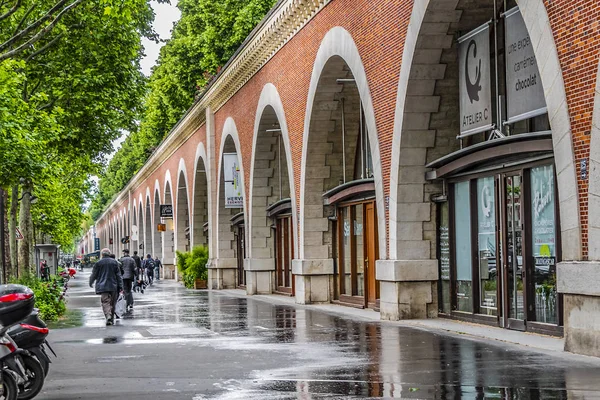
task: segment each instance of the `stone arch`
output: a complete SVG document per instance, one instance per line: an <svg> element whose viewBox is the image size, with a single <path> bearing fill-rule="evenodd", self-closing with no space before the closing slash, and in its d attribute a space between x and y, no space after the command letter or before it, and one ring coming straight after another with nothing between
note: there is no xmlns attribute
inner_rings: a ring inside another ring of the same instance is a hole
<svg viewBox="0 0 600 400"><path fill-rule="evenodd" d="M163 245L163 238L161 232L157 228L158 223L161 221L160 214L161 196L161 192L160 185L158 179L155 182L153 205L152 220L153 220L152 235L152 248L153 250L152 257L158 257L162 260L164 260Z"/></svg>
<svg viewBox="0 0 600 400"><path fill-rule="evenodd" d="M162 233L162 255L163 253L162 263L164 267L164 278L176 278L175 257L175 223L174 219L166 219L162 222L166 224L166 231ZM170 170L167 170L165 174L163 194L163 200L165 205L174 205L175 194L174 193Z"/></svg>
<svg viewBox="0 0 600 400"><path fill-rule="evenodd" d="M288 128L283 105L276 87L270 82L263 87L256 112L255 117L248 206L248 248L246 268L247 272L247 293L272 293L276 283L273 275L276 268L276 254L275 231L272 227L274 222L267 216L267 207L283 199L290 199L292 212L290 232L293 249L289 255L297 254L297 217L296 198L294 191L293 167Z"/></svg>
<svg viewBox="0 0 600 400"><path fill-rule="evenodd" d="M272 185L268 183L276 177L278 165L278 154L279 149L277 141L281 137L282 167L282 196L291 198L294 227L294 245L296 255L298 251L297 238L297 219L296 196L292 196L294 185L293 163L288 128L282 101L276 88L271 82L263 87L255 116L254 135L250 177L249 214L249 257L253 257L253 238L251 234L254 227L254 219L261 218L261 225L265 216L260 216L254 212L253 208L258 199L268 200L269 196L279 197L277 193L263 194L256 194L256 188L272 187L276 192L279 188L279 183L274 181ZM281 133L267 134L266 129L271 128L273 124L277 124L277 129L281 129ZM268 203L258 205L258 209L264 210ZM260 161L266 161L264 169L259 166ZM266 180L262 186L257 184L259 179ZM270 142L263 149L258 148L266 142ZM270 176L263 176L266 172ZM261 171L257 172L258 167ZM272 155L273 159L269 159Z"/></svg>
<svg viewBox="0 0 600 400"><path fill-rule="evenodd" d="M133 237L133 226L137 226L139 225L138 220L138 215L137 211L138 209L137 202L134 198L131 215L131 227L130 232L131 236L130 245L130 255L133 255L133 251L137 249L139 241L139 237L138 235L138 240L134 240Z"/></svg>
<svg viewBox="0 0 600 400"><path fill-rule="evenodd" d="M460 0L455 0L445 3L429 1L415 2L413 9L405 42L396 103L390 183L389 237L390 259L405 259L404 254L414 253L411 249L424 254L428 246L418 225L430 219L429 199L417 198L416 192L424 187L425 163L437 154L450 153L451 145L442 150L437 142L453 140L452 133L442 131L441 127L430 129L430 121L436 122L434 114L446 112L443 108L448 106L435 91L436 81L448 80L444 57L454 42L449 30L461 21ZM537 60L546 99L552 135L559 192L563 259L576 260L581 258L581 242L577 185L570 122L562 72L547 13L542 0L516 0L528 30ZM402 228L409 222L418 229ZM458 100L458 88L450 88L456 91L456 103Z"/></svg>
<svg viewBox="0 0 600 400"><path fill-rule="evenodd" d="M589 169L590 173L588 195L588 226L588 258L591 260L600 260L600 61L597 73L593 114L591 130L590 153L589 160Z"/></svg>
<svg viewBox="0 0 600 400"><path fill-rule="evenodd" d="M174 210L175 226L175 249L179 251L190 251L191 225L190 219L191 219L189 204L188 177L184 159L181 157L179 164L177 183L176 206Z"/></svg>
<svg viewBox="0 0 600 400"><path fill-rule="evenodd" d="M236 271L238 259L241 255L237 254L237 249L236 240L230 219L235 215L239 213L239 209L231 209L225 208L224 199L224 185L223 154L236 152L240 169L239 176L241 183L243 202L242 210L245 221L246 213L244 174L242 155L237 128L233 119L230 116L225 122L221 136L221 144L219 154L217 193L217 219L215 240L216 250L216 259L213 260L213 265L209 274L209 280L212 288L217 289L237 286L237 276ZM245 237L241 239L246 241Z"/></svg>
<svg viewBox="0 0 600 400"><path fill-rule="evenodd" d="M153 234L152 236L153 227L152 197L149 186L146 190L143 215L144 221L144 242L143 251L140 252L140 257L141 257L148 253L155 254L153 243Z"/></svg>
<svg viewBox="0 0 600 400"><path fill-rule="evenodd" d="M405 42L399 79L395 114L390 177L389 237L390 264L378 264L378 273L385 277L382 287L381 315L383 319L420 318L437 315L437 296L435 287L438 273L436 235L436 209L429 200L432 194L442 192L442 184L425 180L426 164L460 149L457 137L460 122L457 48L456 37L460 32L466 33L489 21L494 12L492 1L480 1L475 8L471 0L455 0L444 2L426 0L414 3ZM530 35L531 41L538 63L546 100L554 150L562 224L563 259L577 259L581 257L578 198L569 118L562 74L549 20L542 0L523 1L516 0ZM422 303L401 304L397 293L401 291L414 299L417 289L421 294ZM384 299L384 285L389 296Z"/></svg>
<svg viewBox="0 0 600 400"><path fill-rule="evenodd" d="M306 224L309 213L306 206L314 207L321 204L320 197L325 188L321 188L319 183L315 182L315 188L307 187L307 174L312 145L315 141L315 135L310 135L312 122L325 118L325 122L329 121L328 106L337 107L331 103L335 101L332 95L329 101L318 98L319 87L327 78L327 69L334 68L347 71L349 77L355 80L359 100L362 104L370 149L373 163L373 175L375 182L379 244L379 258L386 258L386 234L384 193L378 136L371 94L364 66L357 47L350 33L341 27L334 27L325 36L322 41L314 63L308 95L304 125L303 150L301 173L300 199L305 200L300 203L300 222L299 255L300 259L320 258L323 254L323 250L318 250L313 254L307 254L306 249L315 250L314 245L306 245L307 233ZM314 112L315 103L323 101L324 110L319 110L324 116ZM317 189L319 199L308 199L313 189ZM326 221L326 217L320 217L321 220ZM316 245L322 248L324 244ZM345 90L340 87L340 91ZM324 154L319 157L323 158Z"/></svg>
<svg viewBox="0 0 600 400"><path fill-rule="evenodd" d="M206 236L204 230L204 224L208 223L209 231L212 224L213 215L208 211L212 209L211 185L210 180L211 178L210 165L207 161L207 155L203 142L198 144L196 152L194 164L194 177L192 193L192 214L191 242L192 247L198 245L209 245L208 241L210 237L210 230Z"/></svg>

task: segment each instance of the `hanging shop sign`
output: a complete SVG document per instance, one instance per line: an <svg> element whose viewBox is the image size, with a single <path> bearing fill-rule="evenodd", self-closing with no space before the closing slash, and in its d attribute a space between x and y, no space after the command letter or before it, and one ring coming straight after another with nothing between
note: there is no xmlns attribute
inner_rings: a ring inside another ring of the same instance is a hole
<svg viewBox="0 0 600 400"><path fill-rule="evenodd" d="M167 227L166 224L164 224L160 223L162 224L157 224L157 231L160 232L166 232L167 229L165 228Z"/></svg>
<svg viewBox="0 0 600 400"><path fill-rule="evenodd" d="M140 240L139 239L139 235L138 228L136 225L132 225L131 230L132 234L131 235L131 240L136 241Z"/></svg>
<svg viewBox="0 0 600 400"><path fill-rule="evenodd" d="M492 117L491 84L490 65L490 40L489 25L486 24L459 38L459 61L460 113L461 121L459 138L490 130L493 128Z"/></svg>
<svg viewBox="0 0 600 400"><path fill-rule="evenodd" d="M243 197L241 183L241 176L238 158L236 153L224 153L223 158L224 177L225 185L225 208L243 208Z"/></svg>
<svg viewBox="0 0 600 400"><path fill-rule="evenodd" d="M94 251L99 251L100 249L100 238L95 238L94 241Z"/></svg>
<svg viewBox="0 0 600 400"><path fill-rule="evenodd" d="M504 14L505 19L506 67L507 116L507 123L513 123L547 113L546 103L538 66L534 53L533 46L523 18L517 6Z"/></svg>
<svg viewBox="0 0 600 400"><path fill-rule="evenodd" d="M173 209L172 205L160 205L160 217L163 218L173 218Z"/></svg>

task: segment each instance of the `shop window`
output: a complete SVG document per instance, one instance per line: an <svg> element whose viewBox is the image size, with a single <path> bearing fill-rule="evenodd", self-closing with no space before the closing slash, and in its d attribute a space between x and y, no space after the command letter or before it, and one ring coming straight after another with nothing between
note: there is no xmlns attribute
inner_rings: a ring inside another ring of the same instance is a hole
<svg viewBox="0 0 600 400"><path fill-rule="evenodd" d="M556 225L554 168L550 166L542 166L531 169L530 175L531 193L531 216L532 236L531 241L534 270L535 292L535 313L536 321L557 324L556 262L557 258L556 245Z"/></svg>
<svg viewBox="0 0 600 400"><path fill-rule="evenodd" d="M473 312L472 297L472 269L471 232L470 185L469 181L456 183L454 187L454 212L455 228L454 232L455 238L455 247L454 251L456 263L456 283L457 311Z"/></svg>
<svg viewBox="0 0 600 400"><path fill-rule="evenodd" d="M491 176L477 179L478 219L477 227L478 233L477 239L478 243L478 257L480 288L480 313L490 315L497 315L498 300L497 295L498 269L496 263L496 214L494 177Z"/></svg>
<svg viewBox="0 0 600 400"><path fill-rule="evenodd" d="M438 252L440 284L439 293L439 311L447 314L451 312L450 291L450 255L449 220L449 209L448 202L438 203Z"/></svg>

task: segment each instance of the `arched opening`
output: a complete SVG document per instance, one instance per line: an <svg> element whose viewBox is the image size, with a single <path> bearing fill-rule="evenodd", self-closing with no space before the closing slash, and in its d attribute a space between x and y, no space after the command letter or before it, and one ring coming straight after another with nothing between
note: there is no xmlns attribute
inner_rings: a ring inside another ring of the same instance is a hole
<svg viewBox="0 0 600 400"><path fill-rule="evenodd" d="M175 258L174 237L175 233L174 228L174 220L172 216L171 218L164 218L163 220L166 230L162 231L163 254L162 265L163 269L160 273L161 278L170 279L177 279L177 272L175 266ZM173 201L171 185L170 181L167 181L165 187L164 204L173 206Z"/></svg>
<svg viewBox="0 0 600 400"><path fill-rule="evenodd" d="M187 183L183 170L179 174L177 186L178 187L177 192L176 222L177 248L178 251L187 252L191 250L190 245L190 219L188 201L188 194Z"/></svg>
<svg viewBox="0 0 600 400"><path fill-rule="evenodd" d="M376 135L366 123L367 119L374 120L371 109L366 110L359 89L362 85L368 94L367 82L359 81L346 61L341 56L333 55L324 64L318 78L310 115L308 140L305 139L305 157L303 172L303 254L308 263L320 265L319 275L302 276L297 278L297 284L304 293L299 302L326 302L332 300L356 306L378 308L379 288L375 273L375 267L379 254L377 203L374 163L371 142ZM310 287L310 294L305 291L305 287ZM357 74L363 70L356 69Z"/></svg>
<svg viewBox="0 0 600 400"><path fill-rule="evenodd" d="M226 135L222 147L219 173L217 238L217 258L209 272L209 283L213 289L219 289L237 287L244 287L246 283L244 268L244 260L246 256L246 244L244 202L243 173L238 147L231 135ZM232 120L228 120L224 132L235 131Z"/></svg>
<svg viewBox="0 0 600 400"><path fill-rule="evenodd" d="M154 198L153 226L150 228L153 233L152 240L152 252L146 251L145 254L151 254L153 258L157 257L164 262L163 243L163 239L162 232L158 230L159 224L161 224L160 209L160 198L158 188L156 188Z"/></svg>
<svg viewBox="0 0 600 400"><path fill-rule="evenodd" d="M556 264L561 258L559 208L556 176L561 174L556 167L564 161L554 160L554 146L558 135L553 126L556 109L551 110L545 99L559 96L558 90L563 78L547 80L541 72L553 48L552 32L548 31L548 50L541 54L534 54L541 36L534 42L515 0L503 2L457 0L450 5L437 2L415 3L407 37L396 112L394 148L399 148L392 161L390 220L390 261L382 264L382 319L434 317L438 314L490 323L509 328L558 332L561 323L560 300L556 292ZM540 1L542 11L536 18L548 18Z"/></svg>
<svg viewBox="0 0 600 400"><path fill-rule="evenodd" d="M151 253L156 257L159 255L155 252L153 244L153 238L152 234L153 230L152 209L151 204L151 200L149 192L146 197L145 206L144 231L144 235L143 248L141 246L140 257L144 257L146 254Z"/></svg>
<svg viewBox="0 0 600 400"><path fill-rule="evenodd" d="M133 255L133 251L137 250L139 243L139 228L138 211L137 213L138 207L134 202L133 209L131 216L132 217L130 233L131 237L130 238L130 255Z"/></svg>
<svg viewBox="0 0 600 400"><path fill-rule="evenodd" d="M246 263L247 294L278 292L282 294L295 295L294 291L295 285L292 273L292 261L295 257L291 191L287 156L280 122L273 106L267 104L259 118L254 147L251 180L251 206L250 257Z"/></svg>
<svg viewBox="0 0 600 400"><path fill-rule="evenodd" d="M203 157L198 157L196 165L194 181L194 190L192 234L193 246L201 245L208 246L209 242L208 219L209 206L208 201L210 193L208 187L208 176Z"/></svg>

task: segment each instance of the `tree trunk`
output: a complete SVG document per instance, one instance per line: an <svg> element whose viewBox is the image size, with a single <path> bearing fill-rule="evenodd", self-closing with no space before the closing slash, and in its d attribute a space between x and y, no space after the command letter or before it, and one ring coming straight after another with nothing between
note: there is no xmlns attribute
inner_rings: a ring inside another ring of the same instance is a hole
<svg viewBox="0 0 600 400"><path fill-rule="evenodd" d="M7 227L6 198L6 193L4 189L0 188L0 217L2 221L0 233L0 258L1 268L0 279L0 283L5 283L6 271L8 269L9 259L7 252L8 248L7 243L8 236Z"/></svg>
<svg viewBox="0 0 600 400"><path fill-rule="evenodd" d="M22 276L36 269L32 269L33 257L32 247L33 245L33 234L31 214L31 202L30 202L32 187L32 183L24 183L22 189L23 197L20 203L19 218L19 227L24 238L20 241L19 246L18 275Z"/></svg>
<svg viewBox="0 0 600 400"><path fill-rule="evenodd" d="M9 216L9 236L10 258L10 270L6 272L8 277L15 277L17 272L18 260L16 232L17 210L18 204L19 190L18 185L14 185L11 190L11 200Z"/></svg>

